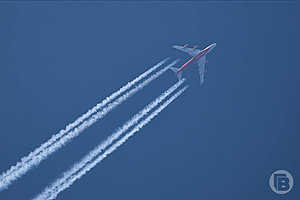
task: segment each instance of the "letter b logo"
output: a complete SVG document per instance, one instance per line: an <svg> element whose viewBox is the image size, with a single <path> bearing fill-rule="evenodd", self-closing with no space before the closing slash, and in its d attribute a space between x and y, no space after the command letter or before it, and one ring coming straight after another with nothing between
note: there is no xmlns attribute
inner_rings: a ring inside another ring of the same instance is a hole
<svg viewBox="0 0 300 200"><path fill-rule="evenodd" d="M287 171L283 170L278 170L273 173L272 174L269 180L269 184L271 188L275 193L280 194L285 194L289 192L292 189L293 185L293 178L291 174Z"/></svg>

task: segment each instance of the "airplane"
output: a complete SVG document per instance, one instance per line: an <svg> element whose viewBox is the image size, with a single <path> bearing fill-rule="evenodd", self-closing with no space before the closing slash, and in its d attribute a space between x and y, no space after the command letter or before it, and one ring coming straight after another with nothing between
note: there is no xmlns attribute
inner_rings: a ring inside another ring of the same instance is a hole
<svg viewBox="0 0 300 200"><path fill-rule="evenodd" d="M193 57L185 63L180 67L178 68L172 67L170 68L176 75L179 80L182 78L182 71L191 63L197 62L197 63L199 67L198 69L200 78L200 85L202 85L203 84L205 79L205 75L207 71L207 67L204 65L207 63L206 54L212 50L216 45L216 43L213 43L202 50L196 49L199 47L196 45L192 48L186 47L189 45L187 44L183 46L174 45L173 48L177 49L184 52L188 53L188 54Z"/></svg>

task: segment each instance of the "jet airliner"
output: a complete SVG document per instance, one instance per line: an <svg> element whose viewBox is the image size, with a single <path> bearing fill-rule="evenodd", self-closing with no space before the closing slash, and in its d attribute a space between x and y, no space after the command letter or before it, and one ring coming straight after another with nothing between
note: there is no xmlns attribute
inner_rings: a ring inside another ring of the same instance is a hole
<svg viewBox="0 0 300 200"><path fill-rule="evenodd" d="M192 48L186 47L188 46L187 44L183 46L174 45L173 48L174 48L189 54L189 55L193 57L181 66L182 67L176 68L172 67L171 69L176 75L178 79L181 79L182 75L182 71L191 63L197 62L195 63L197 63L199 67L198 68L200 79L200 85L202 85L204 83L205 77L207 70L207 68L205 64L207 63L206 54L212 50L216 45L216 43L214 43L201 50L197 49L198 46L196 45Z"/></svg>

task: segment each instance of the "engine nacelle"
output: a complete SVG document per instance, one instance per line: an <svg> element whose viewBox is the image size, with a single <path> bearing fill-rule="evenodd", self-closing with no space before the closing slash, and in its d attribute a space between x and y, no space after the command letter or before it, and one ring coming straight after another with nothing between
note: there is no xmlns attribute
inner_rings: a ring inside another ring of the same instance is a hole
<svg viewBox="0 0 300 200"><path fill-rule="evenodd" d="M193 49L194 51L197 47L198 49L198 45L194 45Z"/></svg>

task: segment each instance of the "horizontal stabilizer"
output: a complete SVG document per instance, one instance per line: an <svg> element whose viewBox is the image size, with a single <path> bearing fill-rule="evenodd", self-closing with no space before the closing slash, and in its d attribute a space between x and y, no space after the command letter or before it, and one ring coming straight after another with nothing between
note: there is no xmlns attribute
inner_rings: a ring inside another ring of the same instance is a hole
<svg viewBox="0 0 300 200"><path fill-rule="evenodd" d="M178 72L178 69L174 67L169 68L174 72L178 79L179 80L181 80L182 76L182 72Z"/></svg>

